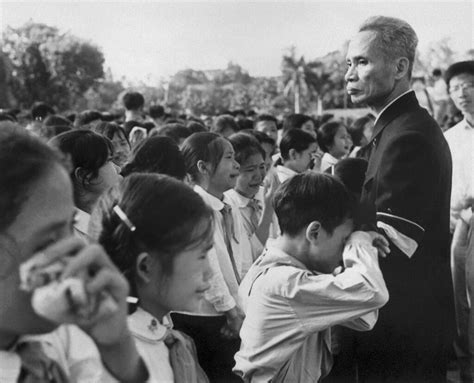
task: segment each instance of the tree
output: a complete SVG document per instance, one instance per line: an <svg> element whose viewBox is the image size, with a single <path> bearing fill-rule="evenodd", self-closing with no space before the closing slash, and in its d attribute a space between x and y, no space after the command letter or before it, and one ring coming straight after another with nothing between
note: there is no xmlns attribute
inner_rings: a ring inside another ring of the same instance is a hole
<svg viewBox="0 0 474 383"><path fill-rule="evenodd" d="M103 66L104 60L102 52L94 45L67 33L61 33L57 28L31 21L18 28L7 27L3 34L3 51L12 62L12 91L23 108L29 108L34 101L45 101L55 106L60 110L69 109L79 103L86 91L104 76Z"/></svg>
<svg viewBox="0 0 474 383"><path fill-rule="evenodd" d="M284 95L294 94L294 113L300 113L302 104L302 97L306 97L306 104L312 99L319 103L322 92L329 76L324 70L324 66L321 61L316 60L306 63L304 56L300 56L299 60L296 56L296 51L295 47L291 47L288 54L284 54L282 61L282 79L284 86Z"/></svg>

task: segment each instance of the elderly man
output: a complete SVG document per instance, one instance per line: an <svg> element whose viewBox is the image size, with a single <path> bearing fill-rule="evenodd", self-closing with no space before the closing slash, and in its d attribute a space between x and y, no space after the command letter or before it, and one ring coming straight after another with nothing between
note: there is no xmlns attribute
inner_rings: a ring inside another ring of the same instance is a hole
<svg viewBox="0 0 474 383"><path fill-rule="evenodd" d="M472 361L474 357L474 313L469 302L473 303L473 297L467 295L467 291L474 292L473 268L468 266L472 264L474 255L473 250L474 238L471 238L471 246L468 247L469 237L473 232L474 228L470 226L471 221L468 216L472 214L471 209L474 199L474 60L455 63L448 68L445 76L450 96L457 108L462 112L464 119L452 128L445 132L445 136L451 150L453 162L451 206L451 229L454 233L451 253L452 273L454 286L457 330L457 336L455 346L461 372L461 379L463 383L472 383L474 377Z"/></svg>
<svg viewBox="0 0 474 383"><path fill-rule="evenodd" d="M347 56L348 69L346 74L347 90L353 102L368 105L377 116L371 141L361 152L369 162L360 202L365 212L361 224L376 225L390 240L391 252L387 258L379 261L390 295L390 302L380 311L379 320L373 331L357 336L357 359L360 382L444 382L446 378L446 360L454 318L449 263L449 215L451 180L451 155L447 144L439 127L425 109L420 107L414 93L409 87L418 38L409 24L402 20L388 17L376 16L365 21L349 44Z"/></svg>

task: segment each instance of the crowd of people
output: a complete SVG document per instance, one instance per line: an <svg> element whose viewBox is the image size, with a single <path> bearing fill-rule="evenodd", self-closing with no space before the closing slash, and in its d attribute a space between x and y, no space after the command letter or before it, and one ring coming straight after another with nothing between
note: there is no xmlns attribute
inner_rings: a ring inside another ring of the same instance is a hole
<svg viewBox="0 0 474 383"><path fill-rule="evenodd" d="M457 366L461 383L474 382L474 245L472 208L474 194L474 61L456 62L440 75L448 96L464 118L444 133L437 122L438 114L423 105L413 86L412 71L418 39L414 30L404 20L381 16L366 19L348 45L346 87L353 103L369 106L371 112L351 122L327 114L318 118L296 113L279 120L273 115L231 111L208 120L168 114L160 104L147 107L141 93L130 91L123 96L124 115L88 110L60 116L51 105L39 102L32 107L30 121L19 120L16 112L0 112L0 382L375 382L446 382L449 364Z"/></svg>

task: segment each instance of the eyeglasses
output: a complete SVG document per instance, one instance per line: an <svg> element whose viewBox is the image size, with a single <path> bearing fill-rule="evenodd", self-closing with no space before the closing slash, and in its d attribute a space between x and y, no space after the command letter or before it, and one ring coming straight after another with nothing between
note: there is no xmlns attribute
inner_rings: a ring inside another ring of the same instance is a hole
<svg viewBox="0 0 474 383"><path fill-rule="evenodd" d="M7 234L0 234L0 281L6 278L15 271L21 256L20 250L16 241L11 235Z"/></svg>
<svg viewBox="0 0 474 383"><path fill-rule="evenodd" d="M465 83L461 83L454 86L450 86L449 88L449 92L452 93L458 92L460 90L464 91L465 90L469 90L474 88L474 82L463 82Z"/></svg>

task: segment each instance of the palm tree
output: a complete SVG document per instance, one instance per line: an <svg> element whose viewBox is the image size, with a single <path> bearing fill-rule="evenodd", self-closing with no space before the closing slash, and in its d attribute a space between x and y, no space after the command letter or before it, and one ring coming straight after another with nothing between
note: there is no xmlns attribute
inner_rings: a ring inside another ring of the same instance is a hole
<svg viewBox="0 0 474 383"><path fill-rule="evenodd" d="M312 92L316 94L318 104L320 101L321 92L325 76L323 72L323 67L322 63L318 61L306 62L303 55L298 59L296 56L296 49L294 46L289 49L289 53L283 56L281 68L282 67L284 91L285 97L292 93L294 96L294 113L300 113L301 107L301 98L311 94Z"/></svg>

